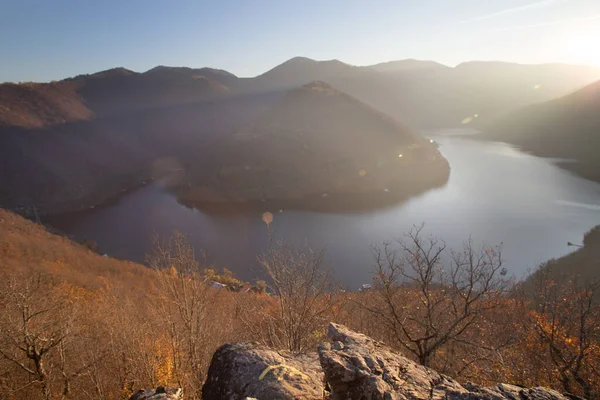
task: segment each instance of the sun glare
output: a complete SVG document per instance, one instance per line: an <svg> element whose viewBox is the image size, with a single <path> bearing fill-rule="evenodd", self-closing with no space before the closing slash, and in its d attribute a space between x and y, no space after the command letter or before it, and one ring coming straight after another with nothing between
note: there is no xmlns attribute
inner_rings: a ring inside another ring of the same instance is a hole
<svg viewBox="0 0 600 400"><path fill-rule="evenodd" d="M600 67L600 53L599 49L600 37L600 30L597 29L591 30L575 32L565 35L563 42L563 52L568 61L573 63L586 64Z"/></svg>

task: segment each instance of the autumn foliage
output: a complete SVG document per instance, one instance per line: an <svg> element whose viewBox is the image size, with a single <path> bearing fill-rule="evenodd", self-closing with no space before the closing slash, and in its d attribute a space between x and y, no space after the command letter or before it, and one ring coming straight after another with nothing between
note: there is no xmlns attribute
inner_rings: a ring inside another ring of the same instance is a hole
<svg viewBox="0 0 600 400"><path fill-rule="evenodd" d="M446 250L442 242L420 235L407 236L403 244L377 253L373 265L380 265L372 290L361 292L341 292L322 265L322 254L308 249L292 249L279 242L260 258L270 279L260 284L262 290L238 290L243 284L229 273L212 271L181 235L159 243L145 266L99 256L91 250L10 213L0 210L0 399L126 399L135 389L165 385L183 387L186 398L198 400L213 352L224 342L248 340L298 352L313 350L323 337L328 321L340 322L397 348L405 354L459 380L490 384L504 382L527 386L547 386L596 400L600 394L600 308L598 304L598 285L589 280L562 279L541 270L525 283L511 281L503 272L498 248L479 248L469 243L450 258L436 257L437 249ZM217 289L207 283L217 280L225 281L236 290Z"/></svg>

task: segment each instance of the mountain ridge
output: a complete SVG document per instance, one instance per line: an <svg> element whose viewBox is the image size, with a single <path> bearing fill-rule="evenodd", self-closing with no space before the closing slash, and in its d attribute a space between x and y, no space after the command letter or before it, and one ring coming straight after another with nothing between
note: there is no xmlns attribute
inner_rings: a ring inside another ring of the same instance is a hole
<svg viewBox="0 0 600 400"><path fill-rule="evenodd" d="M250 123L222 142L206 165L200 168L200 175L190 179L195 182L213 182L198 186L191 184L179 195L184 201L198 203L234 203L247 204L266 202L282 202L286 204L308 199L325 199L323 203L334 203L334 196L368 195L384 203L397 201L396 195L403 197L418 193L426 187L443 183L448 175L447 164L434 145L388 116L323 82L317 81L288 91L268 109ZM204 175L212 169L211 177Z"/></svg>
<svg viewBox="0 0 600 400"><path fill-rule="evenodd" d="M256 78L239 78L225 71L160 66L142 73L115 68L58 82L34 84L0 84L0 152L3 169L12 173L0 175L0 203L8 207L35 206L48 212L65 211L93 206L125 189L130 189L153 176L152 165L159 159L168 158L195 171L204 164L213 175L201 174L188 183L192 189L203 185L214 189L215 170L223 165L211 152L262 115L288 91L316 81L326 82L327 90L342 93L360 102L360 106L341 95L336 97L347 99L334 106L325 100L322 110L314 109L306 118L332 118L332 132L321 123L321 135L332 133L340 143L336 146L327 142L326 148L334 154L348 141L337 129L353 132L354 127L363 126L363 133L351 135L366 151L372 147L386 154L388 149L364 140L386 141L385 135L368 136L385 118L377 115L374 111L401 123L397 131L461 127L468 123L475 128L515 108L544 100L586 81L587 75L580 76L578 67L526 67L510 64L489 69L476 63L465 73L452 68L427 69L382 73L367 67L355 67L336 60L321 62L305 58L293 58ZM348 174L347 183L362 186L355 173L365 168L353 165L364 153L350 152L349 161L339 174ZM276 129L281 133L294 129L311 129L290 112L284 110L281 114L287 116ZM311 170L319 189L309 191L315 194L331 190L331 182L325 184L324 177ZM354 107L374 125L370 128L352 115L341 111L345 107ZM291 146L294 138L277 135L279 146ZM308 184L296 186L297 196L309 194ZM374 169L371 164L363 181L370 181ZM297 157L312 166L312 158ZM371 182L383 193L384 184ZM441 171L435 185L444 180ZM334 110L329 117L324 114L327 110ZM251 195L260 202L263 196Z"/></svg>
<svg viewBox="0 0 600 400"><path fill-rule="evenodd" d="M561 64L546 64L532 65L503 62L475 61L462 63L455 67L446 67L433 61L399 60L368 66L354 66L338 60L319 61L305 57L294 57L255 77L240 78L227 71L209 67L199 68L158 66L141 73L119 67L53 82L53 86L64 86L76 115L63 111L45 117L45 110L62 108L65 101L61 96L51 97L46 106L38 107L34 98L23 92L20 103L25 117L6 117L6 108L12 108L6 100L0 102L5 111L0 116L0 124L33 127L45 126L56 122L89 119L92 115L101 116L126 113L145 108L170 107L225 95L257 94L289 89L315 81L323 81L398 119L415 129L458 127L462 121L476 114L480 117L474 124L488 122L513 109L563 96L600 78L600 69L584 66ZM0 96L7 97L8 84L0 84ZM206 77L205 84L197 81L200 76Z"/></svg>
<svg viewBox="0 0 600 400"><path fill-rule="evenodd" d="M559 164L563 167L587 178L600 182L600 162L598 158L597 151L600 146L600 81L597 81L564 97L528 106L506 115L491 125L484 133L484 138L509 142L530 151L539 156L573 160L577 162L563 162Z"/></svg>

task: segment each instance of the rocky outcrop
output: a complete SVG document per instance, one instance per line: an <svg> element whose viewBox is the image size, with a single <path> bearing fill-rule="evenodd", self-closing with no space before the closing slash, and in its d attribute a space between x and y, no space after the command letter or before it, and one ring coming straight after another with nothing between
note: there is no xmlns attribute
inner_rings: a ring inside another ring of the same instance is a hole
<svg viewBox="0 0 600 400"><path fill-rule="evenodd" d="M208 376L202 390L203 400L219 400L252 398L273 400L294 399L310 400L323 398L324 389L323 384L323 374L316 354L293 356L286 352L279 352L260 346L248 343L225 344L215 352L208 372Z"/></svg>
<svg viewBox="0 0 600 400"><path fill-rule="evenodd" d="M173 388L157 387L156 389L144 390L139 390L134 393L128 400L184 400L182 389Z"/></svg>
<svg viewBox="0 0 600 400"><path fill-rule="evenodd" d="M330 324L328 334L330 342L319 345L318 354L295 356L248 343L228 344L221 347L214 355L203 390L203 400L224 399L234 400L250 398L265 399L398 400L564 400L570 399L553 390L544 388L523 388L502 383L492 387L483 387L472 384L463 385L452 379L411 361L385 345L340 325Z"/></svg>
<svg viewBox="0 0 600 400"><path fill-rule="evenodd" d="M422 366L404 357L388 347L364 335L352 331L341 325L330 324L328 334L332 342L319 345L319 357L332 400L350 399L379 400L429 399L468 400L500 400L504 399L517 400L566 400L567 398L555 391L543 388L526 389L511 385L501 384L488 388L470 384L463 386L453 379Z"/></svg>

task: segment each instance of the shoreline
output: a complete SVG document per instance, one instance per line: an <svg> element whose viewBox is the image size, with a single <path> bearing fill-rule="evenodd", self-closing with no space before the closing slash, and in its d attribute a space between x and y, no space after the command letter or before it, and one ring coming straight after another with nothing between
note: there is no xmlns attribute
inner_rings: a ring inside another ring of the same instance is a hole
<svg viewBox="0 0 600 400"><path fill-rule="evenodd" d="M253 200L237 202L221 202L194 200L175 194L179 203L184 206L216 214L246 213L262 211L276 212L280 210L307 211L319 213L367 213L392 208L401 203L421 195L430 190L442 188L447 184L450 174L450 168L440 179L424 182L409 191L402 191L402 184L391 186L388 191L371 191L360 193L330 193L314 194L295 199L276 199Z"/></svg>

